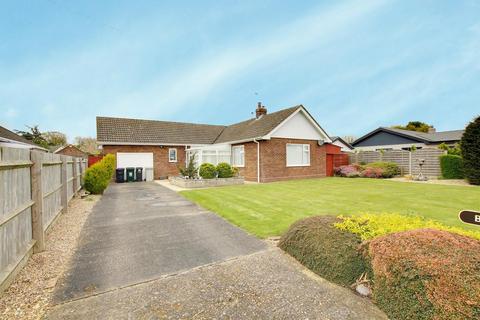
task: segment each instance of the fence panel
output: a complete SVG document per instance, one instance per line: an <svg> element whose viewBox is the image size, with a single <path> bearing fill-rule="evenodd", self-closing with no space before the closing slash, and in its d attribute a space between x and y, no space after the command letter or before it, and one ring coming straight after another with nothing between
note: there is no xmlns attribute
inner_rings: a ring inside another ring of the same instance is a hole
<svg viewBox="0 0 480 320"><path fill-rule="evenodd" d="M42 156L42 172L41 177L42 181L43 199L43 220L42 222L44 231L48 228L58 214L62 211L63 207L61 201L62 182L61 177L61 169L62 163L60 155L48 153L44 153Z"/></svg>
<svg viewBox="0 0 480 320"><path fill-rule="evenodd" d="M72 198L75 192L74 187L74 182L73 180L75 179L74 174L74 162L72 157L68 156L67 157L67 199L69 202Z"/></svg>
<svg viewBox="0 0 480 320"><path fill-rule="evenodd" d="M31 199L30 170L31 163L29 150L22 149L0 148L0 291L6 287L12 279L11 276L28 257L31 254L33 245L32 236L31 213L32 200Z"/></svg>
<svg viewBox="0 0 480 320"><path fill-rule="evenodd" d="M437 148L436 148L422 148L413 152L402 150L374 151L361 151L350 155L350 163L368 163L380 161L393 162L397 163L401 170L402 174L418 175L420 172L419 160L421 159L425 160L422 170L423 174L428 177L434 178L441 176L440 162L439 157L446 152Z"/></svg>

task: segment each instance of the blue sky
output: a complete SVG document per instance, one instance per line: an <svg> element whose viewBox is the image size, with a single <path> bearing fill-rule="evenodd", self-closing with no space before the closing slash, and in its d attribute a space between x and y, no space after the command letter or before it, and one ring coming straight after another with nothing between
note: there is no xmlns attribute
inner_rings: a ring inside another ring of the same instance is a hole
<svg viewBox="0 0 480 320"><path fill-rule="evenodd" d="M361 135L377 127L404 123L410 120L420 120L433 124L439 130L460 129L480 112L480 1L395 1L391 0L355 1L64 1L57 0L4 1L0 2L0 124L12 129L38 124L42 130L64 131L71 140L76 136L95 136L95 116L102 115L217 124L229 124L249 118L258 100L271 111L303 103L330 135Z"/></svg>

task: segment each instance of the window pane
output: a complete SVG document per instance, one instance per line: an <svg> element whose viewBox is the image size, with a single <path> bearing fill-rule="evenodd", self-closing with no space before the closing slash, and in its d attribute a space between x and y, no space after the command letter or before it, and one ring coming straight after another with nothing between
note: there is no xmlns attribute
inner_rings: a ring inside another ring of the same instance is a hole
<svg viewBox="0 0 480 320"><path fill-rule="evenodd" d="M232 147L232 165L237 166L244 166L244 146L236 146Z"/></svg>
<svg viewBox="0 0 480 320"><path fill-rule="evenodd" d="M177 159L177 153L176 151L178 150L174 149L169 149L169 160L172 161L176 161Z"/></svg>
<svg viewBox="0 0 480 320"><path fill-rule="evenodd" d="M289 144L291 145L287 145L287 165L290 166L302 165L303 161L302 150L302 145Z"/></svg>

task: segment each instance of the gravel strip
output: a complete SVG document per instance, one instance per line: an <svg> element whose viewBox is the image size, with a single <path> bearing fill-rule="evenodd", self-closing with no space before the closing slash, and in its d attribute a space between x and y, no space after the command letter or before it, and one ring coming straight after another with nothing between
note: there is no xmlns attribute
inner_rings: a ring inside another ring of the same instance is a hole
<svg viewBox="0 0 480 320"><path fill-rule="evenodd" d="M54 288L59 277L65 270L76 248L78 238L84 224L94 205L100 197L91 195L83 199L75 198L70 202L67 213L60 216L50 230L46 238L46 249L43 253L34 254L12 284L0 297L0 319L39 319L48 309L50 305Z"/></svg>

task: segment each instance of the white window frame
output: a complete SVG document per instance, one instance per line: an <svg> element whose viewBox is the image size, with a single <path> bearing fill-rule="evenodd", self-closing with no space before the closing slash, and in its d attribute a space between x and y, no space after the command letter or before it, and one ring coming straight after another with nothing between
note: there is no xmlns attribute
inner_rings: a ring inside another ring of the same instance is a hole
<svg viewBox="0 0 480 320"><path fill-rule="evenodd" d="M170 163L176 163L178 160L178 153L177 148L169 148L168 151L168 159ZM173 161L170 156L171 156L171 151L174 151L175 153L175 158Z"/></svg>
<svg viewBox="0 0 480 320"><path fill-rule="evenodd" d="M311 160L310 162L311 155L310 144L301 144L287 143L286 146L286 167L306 167L311 165ZM289 164L288 161L288 147L290 146L302 146L302 164ZM304 162L305 158L304 160L303 157L306 152L308 152L307 162Z"/></svg>
<svg viewBox="0 0 480 320"><path fill-rule="evenodd" d="M245 167L245 154L244 145L239 145L237 146L232 146L231 155L231 160L232 166L241 168ZM241 162L242 162L241 164L237 164L235 161L235 151L236 149L240 149Z"/></svg>

